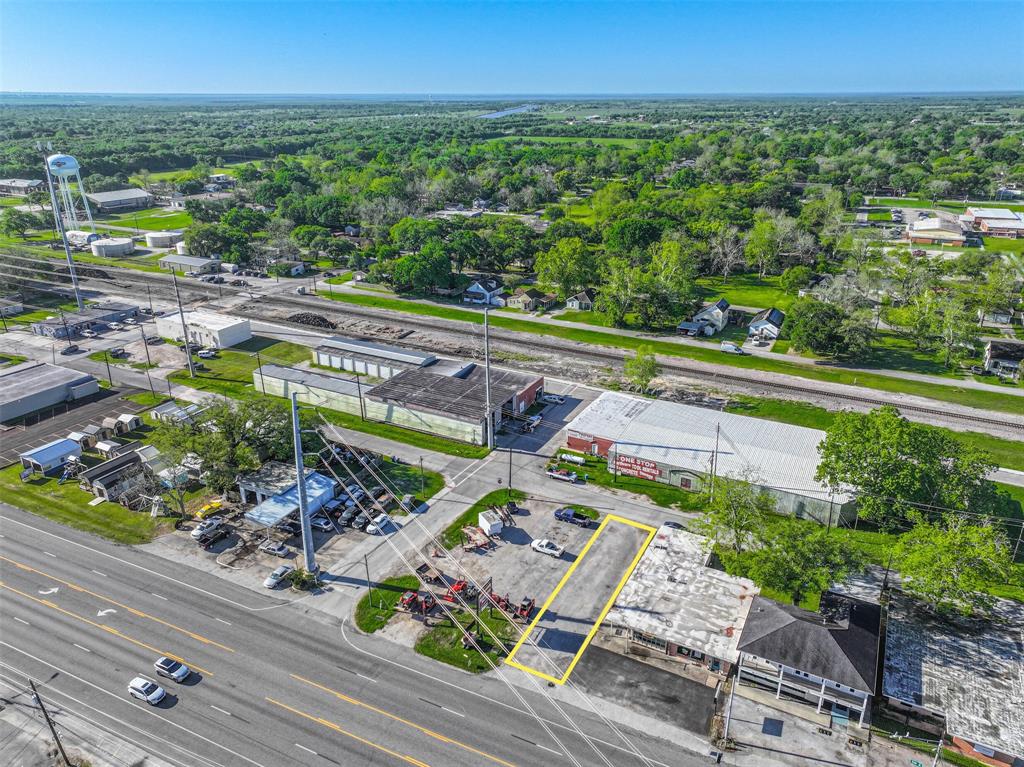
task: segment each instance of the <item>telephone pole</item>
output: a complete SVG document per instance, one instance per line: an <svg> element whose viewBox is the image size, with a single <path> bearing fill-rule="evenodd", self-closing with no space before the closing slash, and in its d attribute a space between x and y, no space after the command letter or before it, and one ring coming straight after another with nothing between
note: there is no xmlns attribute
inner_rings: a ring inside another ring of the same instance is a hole
<svg viewBox="0 0 1024 767"><path fill-rule="evenodd" d="M44 703L39 695L34 683L30 678L29 683L32 690L34 700L38 705L44 716L46 722L50 730L62 758L65 767L70 767L70 762L65 751L54 724L49 715Z"/></svg>
<svg viewBox="0 0 1024 767"><path fill-rule="evenodd" d="M489 307L485 304L484 313L484 345L485 367L485 397L486 419L486 439L488 448L493 450L494 444L494 440L491 401L490 368L489 339Z"/></svg>
<svg viewBox="0 0 1024 767"><path fill-rule="evenodd" d="M145 330L142 324L139 325L140 334L142 337L147 364L146 371L145 371L151 392L155 397L155 391L151 375L150 374L150 367L152 366L151 359L146 338Z"/></svg>
<svg viewBox="0 0 1024 767"><path fill-rule="evenodd" d="M188 370L191 378L195 379L195 371L192 358L191 347L186 320L185 319L176 277L176 273L172 265L171 271L175 297L183 333L183 340L185 344L185 350Z"/></svg>

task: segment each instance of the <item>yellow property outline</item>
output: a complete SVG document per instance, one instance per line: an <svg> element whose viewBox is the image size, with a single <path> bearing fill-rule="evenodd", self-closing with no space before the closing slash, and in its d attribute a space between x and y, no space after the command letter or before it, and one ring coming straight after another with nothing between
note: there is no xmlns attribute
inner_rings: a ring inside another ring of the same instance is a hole
<svg viewBox="0 0 1024 767"><path fill-rule="evenodd" d="M549 597L542 606L540 611L515 645L505 661L506 664L558 685L562 685L566 682L605 618L657 531L657 528L615 515L608 514L603 520ZM647 537L620 580L563 676L559 678L526 666L514 660L515 655L528 638L547 610L584 558L588 551L612 520L648 532Z"/></svg>

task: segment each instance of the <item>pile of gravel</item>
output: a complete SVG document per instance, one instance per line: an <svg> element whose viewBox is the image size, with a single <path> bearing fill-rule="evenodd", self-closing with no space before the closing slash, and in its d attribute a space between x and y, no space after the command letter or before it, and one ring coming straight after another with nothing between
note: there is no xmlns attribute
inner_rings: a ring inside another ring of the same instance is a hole
<svg viewBox="0 0 1024 767"><path fill-rule="evenodd" d="M301 312L288 316L288 321L300 324L317 327L334 329L338 326L333 322L318 314L306 312Z"/></svg>

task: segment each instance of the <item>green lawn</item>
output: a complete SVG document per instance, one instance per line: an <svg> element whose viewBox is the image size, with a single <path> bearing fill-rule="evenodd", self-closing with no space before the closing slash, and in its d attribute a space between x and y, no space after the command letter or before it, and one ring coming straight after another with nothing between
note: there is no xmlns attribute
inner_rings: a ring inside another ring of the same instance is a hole
<svg viewBox="0 0 1024 767"><path fill-rule="evenodd" d="M408 590L419 590L420 584L416 576L407 575L399 577L386 579L378 584L374 584L371 590L361 598L356 607L355 614L355 623L360 630L370 634L386 626L395 611L395 607L403 594Z"/></svg>
<svg viewBox="0 0 1024 767"><path fill-rule="evenodd" d="M780 286L780 276L767 276L762 280L752 274L732 275L728 280L718 277L706 277L696 280L702 291L702 298L709 302L723 296L733 305L764 309L774 307L784 310L788 309L796 299L796 295L785 292Z"/></svg>
<svg viewBox="0 0 1024 767"><path fill-rule="evenodd" d="M167 208L155 207L138 211L113 214L96 220L100 224L115 224L119 226L159 231L185 228L193 223L192 217L185 211L171 211Z"/></svg>
<svg viewBox="0 0 1024 767"><path fill-rule="evenodd" d="M168 376L172 382L236 399L243 399L262 395L254 389L252 374L257 367L257 350L262 364L274 363L286 366L311 359L311 348L301 345L257 336L242 344L220 351L217 358L203 361L208 370L198 371L195 378L190 378L187 370L179 370ZM320 407L325 418L335 425L397 441L424 449L463 457L480 458L489 454L487 448L375 421L363 421L360 416Z"/></svg>
<svg viewBox="0 0 1024 767"><path fill-rule="evenodd" d="M886 391L904 393L985 409L1017 413L1024 410L1024 401L1018 396L896 378L878 374L823 365L814 366L750 355L746 356L726 355L713 346L703 347L687 346L654 339L620 336L600 331L541 324L531 321L495 314L490 321L493 326L515 331L551 336L606 347L635 350L641 346L650 346L655 353L667 356L686 358L753 370L771 371L807 379L854 385ZM353 304L432 317L483 324L483 313L455 308L449 305L414 302L400 299L352 293L338 293L326 298Z"/></svg>
<svg viewBox="0 0 1024 767"><path fill-rule="evenodd" d="M98 362L104 363L108 363L113 366L119 366L128 367L136 370L143 371L157 367L157 365L140 362L127 361L120 358L109 357L104 351L98 351L89 354L88 359Z"/></svg>
<svg viewBox="0 0 1024 767"><path fill-rule="evenodd" d="M984 246L987 251L1012 253L1017 254L1024 253L1024 239L1014 239L994 237L983 237Z"/></svg>
<svg viewBox="0 0 1024 767"><path fill-rule="evenodd" d="M866 197L868 204L891 207L935 209L936 207L950 210L961 214L967 207L961 201L949 200L941 200L936 203L926 200L911 198ZM1003 208L1018 212L1024 212L1024 204L998 201L994 202L976 203L975 207Z"/></svg>
<svg viewBox="0 0 1024 767"><path fill-rule="evenodd" d="M455 626L446 618L441 618L441 624L432 627L419 637L414 650L420 654L472 673L481 673L490 670L492 665L497 666L519 635L507 617L500 616L496 610L493 617L485 610L480 613L480 619L500 641L501 645L495 646L490 634L475 624L473 616L460 612L455 613L456 620L476 636L478 645L486 654L489 662L475 648L463 649L462 644L463 631Z"/></svg>
<svg viewBox="0 0 1024 767"><path fill-rule="evenodd" d="M74 480L59 486L57 478L37 476L25 482L20 481L21 464L15 464L0 471L0 490L5 502L60 523L125 544L138 544L148 542L155 536L170 529L166 518L153 519L148 513L131 511L117 504L106 502L91 507L88 503L94 496L80 489Z"/></svg>
<svg viewBox="0 0 1024 767"><path fill-rule="evenodd" d="M526 494L519 490L514 489L510 491L506 488L492 491L479 499L455 519L445 528L440 537L441 543L446 549L450 550L461 544L461 529L466 526L478 525L478 513L488 510L492 506L503 506L507 500L521 501L526 498Z"/></svg>
<svg viewBox="0 0 1024 767"><path fill-rule="evenodd" d="M154 407L170 399L167 395L157 394L150 392L138 392L126 395L121 398L146 406L148 408Z"/></svg>
<svg viewBox="0 0 1024 767"><path fill-rule="evenodd" d="M419 465L392 462L389 458L384 458L382 464L377 470L387 478L389 488L396 488L399 499L405 494L413 495L419 500L424 501L434 496L444 487L445 481L443 475L429 470L424 470L421 477ZM404 515L406 511L401 508L389 513L393 515ZM376 480L368 479L368 484L374 484Z"/></svg>
<svg viewBox="0 0 1024 767"><path fill-rule="evenodd" d="M0 356L0 367L8 367L16 365L26 361L27 357L21 355L6 353L2 353Z"/></svg>
<svg viewBox="0 0 1024 767"><path fill-rule="evenodd" d="M892 222L892 214L888 211L872 211L867 214L867 218L869 221L888 222Z"/></svg>
<svg viewBox="0 0 1024 767"><path fill-rule="evenodd" d="M77 311L77 304L73 301L66 301L56 298L40 298L33 299L33 305L41 305L47 308L44 308L26 311L6 318L8 323L18 323L29 324L40 321L52 316L58 316L60 311L71 312Z"/></svg>

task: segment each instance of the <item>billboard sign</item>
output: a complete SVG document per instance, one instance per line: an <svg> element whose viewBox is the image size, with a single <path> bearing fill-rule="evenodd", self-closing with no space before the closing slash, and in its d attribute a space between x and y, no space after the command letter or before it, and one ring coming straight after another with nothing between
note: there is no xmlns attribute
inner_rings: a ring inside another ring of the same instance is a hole
<svg viewBox="0 0 1024 767"><path fill-rule="evenodd" d="M637 458L632 456L617 454L615 461L615 467L618 474L646 479L654 481L658 480L660 475L660 471L656 462Z"/></svg>

